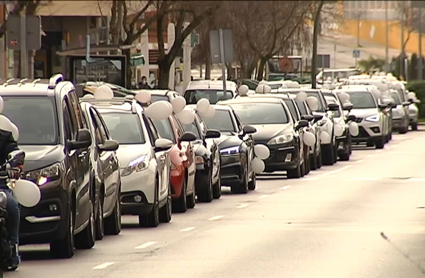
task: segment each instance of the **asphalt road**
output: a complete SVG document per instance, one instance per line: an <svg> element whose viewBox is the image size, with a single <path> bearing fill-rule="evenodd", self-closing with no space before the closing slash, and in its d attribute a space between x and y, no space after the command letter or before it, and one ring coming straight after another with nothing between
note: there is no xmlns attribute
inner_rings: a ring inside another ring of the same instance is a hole
<svg viewBox="0 0 425 278"><path fill-rule="evenodd" d="M135 217L124 217L125 227L119 236L106 238L96 244L93 250L78 251L72 260L51 260L46 246L22 246L23 263L16 273L7 273L5 277L24 278L79 278L100 277L104 278L139 277L229 278L336 277L376 278L425 277L425 211L425 173L423 165L425 152L425 132L419 131L397 136L382 150L356 147L350 162L338 162L336 166L322 168L299 180L289 180L278 175L260 176L257 190L246 195L233 195L226 192L221 199L209 204L197 204L195 209L183 214L174 214L171 223L150 229L137 228Z"/></svg>

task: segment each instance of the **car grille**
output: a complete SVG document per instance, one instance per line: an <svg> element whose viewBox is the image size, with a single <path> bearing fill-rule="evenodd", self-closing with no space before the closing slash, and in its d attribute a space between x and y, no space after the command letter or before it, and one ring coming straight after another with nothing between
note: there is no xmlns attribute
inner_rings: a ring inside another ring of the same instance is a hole
<svg viewBox="0 0 425 278"><path fill-rule="evenodd" d="M359 126L359 132L358 136L353 136L353 138L362 138L369 137L369 135L365 129L363 127Z"/></svg>
<svg viewBox="0 0 425 278"><path fill-rule="evenodd" d="M357 123L361 123L363 119L363 118L356 117L355 123L356 122Z"/></svg>

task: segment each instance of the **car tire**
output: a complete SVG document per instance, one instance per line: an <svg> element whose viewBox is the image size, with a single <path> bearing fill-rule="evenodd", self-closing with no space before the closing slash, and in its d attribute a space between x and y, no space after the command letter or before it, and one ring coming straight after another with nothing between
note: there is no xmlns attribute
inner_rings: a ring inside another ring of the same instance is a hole
<svg viewBox="0 0 425 278"><path fill-rule="evenodd" d="M192 209L196 206L196 195L195 191L186 197L187 199L187 208Z"/></svg>
<svg viewBox="0 0 425 278"><path fill-rule="evenodd" d="M413 131L417 131L418 130L418 126L417 122L413 122L411 125L411 130Z"/></svg>
<svg viewBox="0 0 425 278"><path fill-rule="evenodd" d="M322 153L321 144L320 146L320 153L318 153L316 157L316 161L317 169L320 169L322 166Z"/></svg>
<svg viewBox="0 0 425 278"><path fill-rule="evenodd" d="M96 239L95 234L96 236L95 225L96 227L95 218L95 205L93 201L90 201L91 209L89 219L89 221L86 227L80 233L75 236L75 247L78 249L91 249L95 244Z"/></svg>
<svg viewBox="0 0 425 278"><path fill-rule="evenodd" d="M186 174L184 174L184 178L181 192L180 197L172 201L172 208L173 212L182 213L186 212L187 210L187 195L186 197L187 191L187 183Z"/></svg>
<svg viewBox="0 0 425 278"><path fill-rule="evenodd" d="M159 221L162 223L168 223L171 221L172 215L172 203L171 188L171 184L169 184L167 199L167 200L163 207L161 209L160 207L159 216Z"/></svg>
<svg viewBox="0 0 425 278"><path fill-rule="evenodd" d="M403 127L399 129L399 134L406 134L408 131L408 127Z"/></svg>
<svg viewBox="0 0 425 278"><path fill-rule="evenodd" d="M252 191L256 189L256 173L253 171L252 173L251 180L248 184L248 190L251 190Z"/></svg>
<svg viewBox="0 0 425 278"><path fill-rule="evenodd" d="M219 171L218 176L217 182L214 184L213 185L213 198L215 199L219 199L221 196L222 195L221 191L221 187L220 170L220 164L218 170Z"/></svg>
<svg viewBox="0 0 425 278"><path fill-rule="evenodd" d="M231 192L234 193L244 194L248 193L248 161L246 161L246 164L244 168L243 167L244 175L242 182L240 184L234 185L231 186Z"/></svg>
<svg viewBox="0 0 425 278"><path fill-rule="evenodd" d="M70 208L69 206L68 213L67 224L64 238L59 240L54 241L50 243L50 253L52 257L57 258L72 258L74 255L74 232L75 222L74 217L75 219L74 205L71 200Z"/></svg>
<svg viewBox="0 0 425 278"><path fill-rule="evenodd" d="M376 150L377 149L383 149L385 145L385 141L383 136L379 138L378 138L375 143Z"/></svg>
<svg viewBox="0 0 425 278"><path fill-rule="evenodd" d="M299 162L296 167L297 168L287 170L287 178L290 179L298 178L302 177L302 166ZM299 154L298 153L298 158L300 158ZM300 159L297 160L300 161Z"/></svg>
<svg viewBox="0 0 425 278"><path fill-rule="evenodd" d="M212 175L212 168L210 168L208 172L208 175L197 175L195 178L195 183L198 187L200 189L198 194L198 200L201 202L209 203L213 200L213 196Z"/></svg>
<svg viewBox="0 0 425 278"><path fill-rule="evenodd" d="M317 156L315 151L314 153L309 155L310 157L310 170L316 170L317 168Z"/></svg>
<svg viewBox="0 0 425 278"><path fill-rule="evenodd" d="M321 147L322 161L323 165L333 165L334 163L334 148L333 143L329 144L323 145Z"/></svg>
<svg viewBox="0 0 425 278"><path fill-rule="evenodd" d="M121 223L121 187L119 187L117 194L115 207L111 215L105 219L105 234L110 235L116 235L120 234L122 226Z"/></svg>
<svg viewBox="0 0 425 278"><path fill-rule="evenodd" d="M159 224L159 200L158 191L159 183L158 176L155 181L155 186L154 201L152 205L152 208L148 215L139 215L139 226L144 227L157 227Z"/></svg>
<svg viewBox="0 0 425 278"><path fill-rule="evenodd" d="M104 196L103 192L99 192L99 197L97 201L96 210L96 240L102 240L105 234L104 225L104 219L103 215L104 211Z"/></svg>

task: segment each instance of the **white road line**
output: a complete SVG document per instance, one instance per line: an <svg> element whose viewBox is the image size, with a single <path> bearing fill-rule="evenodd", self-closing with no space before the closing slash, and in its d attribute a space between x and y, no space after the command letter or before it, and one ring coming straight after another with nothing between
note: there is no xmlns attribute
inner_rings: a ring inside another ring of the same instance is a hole
<svg viewBox="0 0 425 278"><path fill-rule="evenodd" d="M310 177L312 178L304 178L301 180L308 181L316 181L322 179L320 177L316 178Z"/></svg>
<svg viewBox="0 0 425 278"><path fill-rule="evenodd" d="M369 154L369 155L366 156L368 157L373 157L374 155L373 154Z"/></svg>
<svg viewBox="0 0 425 278"><path fill-rule="evenodd" d="M104 269L116 263L112 262L107 262L105 263L104 263L94 267L93 269L97 270Z"/></svg>
<svg viewBox="0 0 425 278"><path fill-rule="evenodd" d="M359 160L355 163L359 163L363 162L363 160Z"/></svg>
<svg viewBox="0 0 425 278"><path fill-rule="evenodd" d="M269 197L269 195L263 195L258 198L263 199Z"/></svg>
<svg viewBox="0 0 425 278"><path fill-rule="evenodd" d="M340 172L347 169L351 167L351 165L347 165L349 166L346 166L337 170L326 173L319 175L321 177L333 174L339 172Z"/></svg>
<svg viewBox="0 0 425 278"><path fill-rule="evenodd" d="M354 178L349 180L354 181L372 181L377 180L380 178L376 178L364 177L365 178L359 177L361 178Z"/></svg>
<svg viewBox="0 0 425 278"><path fill-rule="evenodd" d="M408 178L410 179L406 179L406 181L425 181L425 178Z"/></svg>
<svg viewBox="0 0 425 278"><path fill-rule="evenodd" d="M187 232L195 229L195 227L188 227L183 229L179 230L182 232Z"/></svg>
<svg viewBox="0 0 425 278"><path fill-rule="evenodd" d="M208 220L212 221L220 219L224 217L225 216L215 216L213 217L212 217Z"/></svg>
<svg viewBox="0 0 425 278"><path fill-rule="evenodd" d="M143 249L153 245L157 243L158 242L152 241L148 242L147 242L143 244L136 247L134 248L137 249Z"/></svg>
<svg viewBox="0 0 425 278"><path fill-rule="evenodd" d="M282 190L284 190L289 189L291 186L285 186L283 187L279 188Z"/></svg>
<svg viewBox="0 0 425 278"><path fill-rule="evenodd" d="M384 150L377 150L376 153L379 153L383 151Z"/></svg>
<svg viewBox="0 0 425 278"><path fill-rule="evenodd" d="M250 205L248 204L241 204L235 207L238 208L245 208Z"/></svg>

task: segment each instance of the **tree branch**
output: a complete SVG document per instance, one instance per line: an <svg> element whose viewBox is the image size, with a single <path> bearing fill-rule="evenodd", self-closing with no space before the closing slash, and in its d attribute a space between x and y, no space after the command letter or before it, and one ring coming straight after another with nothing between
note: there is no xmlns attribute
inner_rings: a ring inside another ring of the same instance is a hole
<svg viewBox="0 0 425 278"><path fill-rule="evenodd" d="M133 31L131 32L134 32L135 25L140 21L140 19L151 5L152 5L154 1L153 0L149 0L141 10L135 14L132 20L129 25L129 29Z"/></svg>

